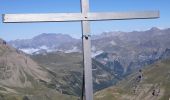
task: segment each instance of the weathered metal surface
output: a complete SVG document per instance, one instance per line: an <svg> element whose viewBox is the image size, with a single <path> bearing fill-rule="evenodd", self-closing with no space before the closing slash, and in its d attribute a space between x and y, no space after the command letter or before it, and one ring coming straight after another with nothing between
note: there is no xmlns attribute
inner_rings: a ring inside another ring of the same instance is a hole
<svg viewBox="0 0 170 100"><path fill-rule="evenodd" d="M3 18L3 22L8 23L18 23L25 22L29 23L34 22L55 22L72 21L90 21L107 20L118 20L135 19L141 19L158 18L159 16L159 11L142 11L138 12L127 12L107 13L75 13L62 13L54 14L56 13L42 14L4 14Z"/></svg>
<svg viewBox="0 0 170 100"><path fill-rule="evenodd" d="M90 22L88 21L82 21L82 27L83 43L83 50L84 66L84 73L85 77L84 75L85 87L84 86L85 90L85 99L88 100L93 100L93 82L92 77L93 79L92 74L92 66L91 51L91 44L90 29ZM83 15L83 19L87 19L86 20L88 19L89 5L89 0L81 0L81 8L82 6L81 10Z"/></svg>

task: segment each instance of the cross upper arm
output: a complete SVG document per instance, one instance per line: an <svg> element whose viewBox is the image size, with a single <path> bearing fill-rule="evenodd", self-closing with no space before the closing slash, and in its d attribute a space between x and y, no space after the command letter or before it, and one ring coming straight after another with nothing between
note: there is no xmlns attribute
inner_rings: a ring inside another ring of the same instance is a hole
<svg viewBox="0 0 170 100"><path fill-rule="evenodd" d="M142 11L140 12L124 12L118 13L120 12L114 13L87 13L87 15L83 15L82 13L58 13L41 14L4 14L3 18L3 22L7 23L28 22L26 23L37 22L55 22L72 21L91 21L108 20L118 20L135 19L143 19L154 18L158 18L159 16L159 11Z"/></svg>

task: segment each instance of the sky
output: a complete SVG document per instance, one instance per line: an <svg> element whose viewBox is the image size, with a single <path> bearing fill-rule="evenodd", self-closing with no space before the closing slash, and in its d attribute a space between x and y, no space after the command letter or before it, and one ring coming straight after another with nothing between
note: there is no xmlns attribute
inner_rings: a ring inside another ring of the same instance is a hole
<svg viewBox="0 0 170 100"><path fill-rule="evenodd" d="M103 21L91 22L91 34L99 34L103 32L114 31L125 31L142 30L146 30L151 28L152 27L166 28L170 28L170 12L169 14L170 9L169 4L170 4L170 0L89 0L90 2L90 12L117 12L134 11L159 10L160 12L160 18L158 19L149 19L127 20L123 20ZM31 38L39 34L44 33L59 33L68 34L76 38L80 38L81 36L81 23L79 22L69 22L37 23L4 23L2 22L2 18L1 16L0 18L0 38L2 38L7 41L11 40L20 39L26 39ZM81 11L80 6L80 0L0 0L0 17L2 13L3 14L12 13L73 13L77 13Z"/></svg>

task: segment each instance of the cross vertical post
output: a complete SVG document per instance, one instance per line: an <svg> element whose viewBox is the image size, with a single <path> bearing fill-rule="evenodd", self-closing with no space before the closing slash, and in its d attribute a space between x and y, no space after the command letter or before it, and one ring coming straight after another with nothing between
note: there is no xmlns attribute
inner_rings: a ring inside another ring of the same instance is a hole
<svg viewBox="0 0 170 100"><path fill-rule="evenodd" d="M83 50L83 55L84 71L83 69L84 73L83 71L84 76L83 80L85 84L84 86L85 92L85 99L88 100L93 100L93 83L92 79L93 81L92 77L93 79L92 74L92 66L91 51L91 44L90 29L90 22L88 21L83 21L81 22L82 26L82 34ZM81 0L81 11L85 19L89 18L88 17L89 9L89 0Z"/></svg>

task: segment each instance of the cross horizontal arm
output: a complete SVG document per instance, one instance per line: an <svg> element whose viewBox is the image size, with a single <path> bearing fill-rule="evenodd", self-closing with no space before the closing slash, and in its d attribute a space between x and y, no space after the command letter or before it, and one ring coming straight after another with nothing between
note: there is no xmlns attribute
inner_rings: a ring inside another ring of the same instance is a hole
<svg viewBox="0 0 170 100"><path fill-rule="evenodd" d="M14 23L29 22L27 23L36 22L55 22L72 21L89 21L106 20L117 20L134 19L141 19L158 18L159 16L159 11L141 11L139 12L124 12L118 13L120 12L112 13L88 13L87 16L82 14L83 13L59 13L39 14L4 14L3 17L3 22L6 23Z"/></svg>
<svg viewBox="0 0 170 100"><path fill-rule="evenodd" d="M89 14L89 20L93 21L98 20L120 20L135 19L146 19L159 18L160 14L159 16L159 11L142 11L140 12L122 12L118 13L120 12L114 13L93 13Z"/></svg>
<svg viewBox="0 0 170 100"><path fill-rule="evenodd" d="M3 22L8 23L19 23L24 22L22 23L28 22L26 23L37 22L55 22L70 21L75 21L82 20L83 17L81 13L48 13L46 14L4 14L3 17Z"/></svg>

